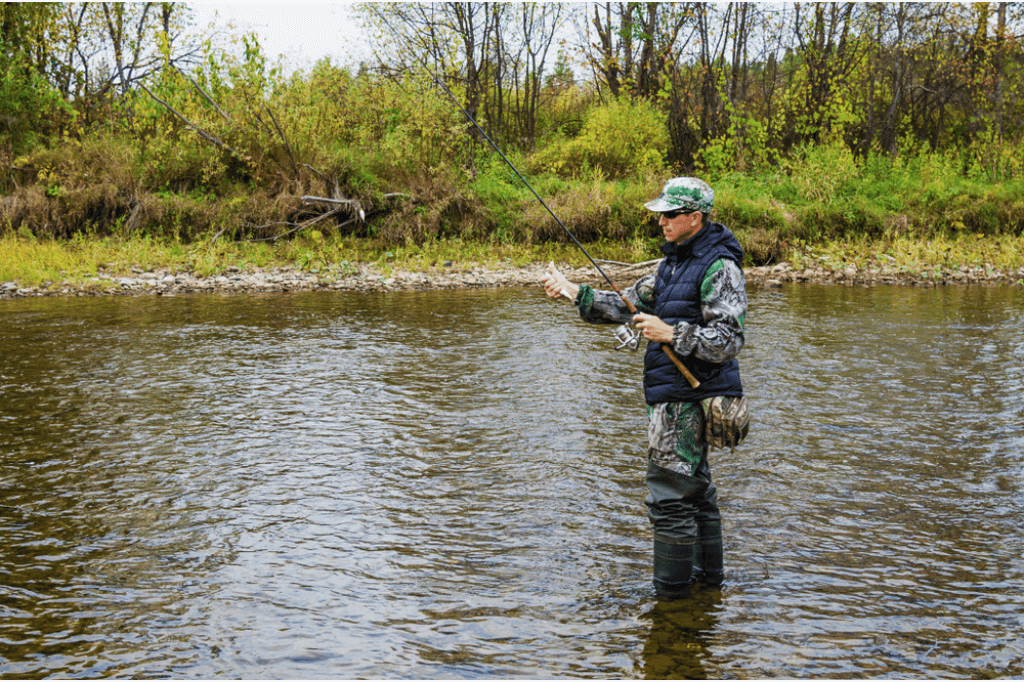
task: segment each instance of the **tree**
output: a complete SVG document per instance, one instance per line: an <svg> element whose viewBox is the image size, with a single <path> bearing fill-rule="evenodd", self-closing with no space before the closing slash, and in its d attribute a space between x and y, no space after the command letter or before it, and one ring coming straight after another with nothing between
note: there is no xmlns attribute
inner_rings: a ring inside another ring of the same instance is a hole
<svg viewBox="0 0 1024 682"><path fill-rule="evenodd" d="M451 87L461 86L466 112L477 118L490 69L500 61L494 55L495 46L494 35L505 11L502 3L450 3L368 3L361 6L364 16L386 40L379 40L378 53L382 66L400 74L408 72L418 62L424 62Z"/></svg>
<svg viewBox="0 0 1024 682"><path fill-rule="evenodd" d="M52 87L47 78L52 51L52 43L49 35L57 16L59 7L58 3L2 3L0 7L0 155L10 158L30 149L53 132L66 110L66 105Z"/></svg>
<svg viewBox="0 0 1024 682"><path fill-rule="evenodd" d="M822 133L830 130L831 101L840 83L848 77L859 56L856 41L852 41L854 3L815 3L809 7L804 3L795 3L794 36L797 42L797 54L800 58L806 81L802 111L793 133L795 137L802 137L817 141Z"/></svg>
<svg viewBox="0 0 1024 682"><path fill-rule="evenodd" d="M514 117L514 127L513 136L525 147L532 150L537 136L537 124L542 102L546 68L551 48L568 15L566 6L559 3L523 3L514 8L512 14L518 30L501 32L501 42L506 45L503 52L506 61L502 70L507 76L506 83L514 90L511 105ZM504 88L502 83L496 84L499 94Z"/></svg>
<svg viewBox="0 0 1024 682"><path fill-rule="evenodd" d="M671 58L672 50L682 31L702 3L593 3L592 14L579 16L577 32L584 42L586 59L596 77L603 81L614 98L626 93L633 98L648 99L659 91L663 82L663 70Z"/></svg>
<svg viewBox="0 0 1024 682"><path fill-rule="evenodd" d="M433 73L442 76L445 84L460 92L463 106L484 128L493 140L508 139L527 148L531 148L535 139L545 71L552 46L569 10L561 3L526 4L448 2L415 4L393 3L369 3L362 6L362 13L378 33L378 52L381 68L396 77L416 70L424 62Z"/></svg>

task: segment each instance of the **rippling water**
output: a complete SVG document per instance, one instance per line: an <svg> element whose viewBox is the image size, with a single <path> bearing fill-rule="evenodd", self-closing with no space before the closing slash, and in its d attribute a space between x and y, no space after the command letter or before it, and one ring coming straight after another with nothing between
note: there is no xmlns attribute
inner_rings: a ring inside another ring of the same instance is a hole
<svg viewBox="0 0 1024 682"><path fill-rule="evenodd" d="M751 293L748 345L740 359L756 425L738 452L713 454L726 534L727 585L682 602L658 605L650 585L650 532L642 503L645 421L639 384L642 357L612 352L610 327L589 327L536 290L19 300L0 303L0 677L699 677L1003 677L1024 675L1024 463L1022 291L1008 288L852 288L801 286Z"/></svg>

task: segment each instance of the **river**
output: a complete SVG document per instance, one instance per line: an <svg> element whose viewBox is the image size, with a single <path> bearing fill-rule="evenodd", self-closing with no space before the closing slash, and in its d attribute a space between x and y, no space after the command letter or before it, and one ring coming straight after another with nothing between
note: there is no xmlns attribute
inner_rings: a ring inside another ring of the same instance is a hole
<svg viewBox="0 0 1024 682"><path fill-rule="evenodd" d="M751 291L747 346L739 357L753 415L751 436L736 450L711 454L725 526L726 585L679 602L658 603L650 583L651 535L643 506L645 421L640 386L642 355L613 351L611 327L582 324L565 301L549 301L538 289L21 299L0 302L0 672L3 678L74 677L332 678L1003 677L1024 675L1024 331L1024 291L1008 287L841 287L795 285Z"/></svg>

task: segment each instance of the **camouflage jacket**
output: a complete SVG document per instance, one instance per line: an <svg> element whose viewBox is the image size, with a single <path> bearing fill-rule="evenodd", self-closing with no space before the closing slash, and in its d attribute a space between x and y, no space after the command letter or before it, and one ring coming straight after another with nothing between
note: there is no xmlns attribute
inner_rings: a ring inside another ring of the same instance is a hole
<svg viewBox="0 0 1024 682"><path fill-rule="evenodd" d="M680 321L674 327L672 347L681 358L692 354L708 362L723 363L737 356L744 344L744 329L747 304L744 273L734 261L727 259L716 260L708 269L701 286L701 305L704 322L703 326ZM618 324L630 321L632 316L626 305L615 292L594 289L588 285L582 285L575 301L582 320L592 323ZM644 277L622 292L641 312L653 314L655 306L655 273Z"/></svg>

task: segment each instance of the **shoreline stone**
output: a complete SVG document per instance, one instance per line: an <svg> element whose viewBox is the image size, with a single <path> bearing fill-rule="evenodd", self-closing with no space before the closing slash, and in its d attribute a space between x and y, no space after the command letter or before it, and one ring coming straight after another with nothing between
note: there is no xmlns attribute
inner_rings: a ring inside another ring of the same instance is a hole
<svg viewBox="0 0 1024 682"><path fill-rule="evenodd" d="M22 287L16 282L0 282L0 299L46 296L179 295L194 293L250 293L324 290L378 292L538 286L547 264L532 264L522 267L487 268L480 266L461 267L457 265L425 272L395 269L386 273L370 265L352 266L341 272L308 272L295 268L272 268L245 270L230 267L220 274L204 277L188 272L174 272L162 269L151 271L133 270L130 276L101 274L83 282L69 283L46 283L38 287ZM898 285L928 287L956 285L1017 286L1024 284L1024 267L1017 271L1001 271L988 266L962 267L926 266L914 271L881 264L878 268L857 268L851 265L843 269L812 268L794 269L788 262L772 266L751 267L745 270L748 286L754 288L778 288L784 285L804 283L852 286ZM642 276L657 269L657 262L637 266L601 265L619 288L628 286ZM606 282L592 267L564 267L560 270L572 281L600 286Z"/></svg>

